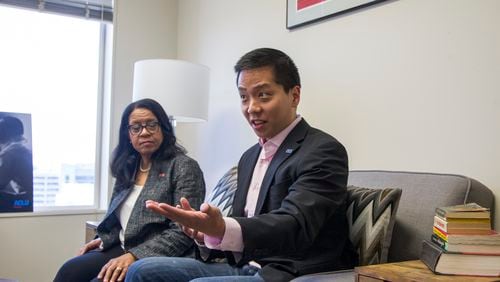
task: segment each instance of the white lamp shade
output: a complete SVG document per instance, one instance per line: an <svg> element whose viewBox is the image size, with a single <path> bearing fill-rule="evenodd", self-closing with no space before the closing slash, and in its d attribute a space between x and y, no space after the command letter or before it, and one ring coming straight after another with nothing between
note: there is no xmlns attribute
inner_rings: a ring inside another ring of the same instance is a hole
<svg viewBox="0 0 500 282"><path fill-rule="evenodd" d="M168 115L174 118L176 122L189 122L206 121L208 117L209 74L209 68L205 66L184 61L179 60L157 59L137 61L134 66L133 95L133 101L148 98L154 99L162 105Z"/></svg>

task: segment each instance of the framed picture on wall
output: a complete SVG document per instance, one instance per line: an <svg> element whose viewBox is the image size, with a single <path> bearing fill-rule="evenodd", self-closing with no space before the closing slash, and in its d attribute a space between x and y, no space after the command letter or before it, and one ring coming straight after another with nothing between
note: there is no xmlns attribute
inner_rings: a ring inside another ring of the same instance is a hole
<svg viewBox="0 0 500 282"><path fill-rule="evenodd" d="M33 212L33 175L31 114L26 113L4 112L0 112L0 213L23 212Z"/></svg>
<svg viewBox="0 0 500 282"><path fill-rule="evenodd" d="M349 12L353 10L358 9L381 2L385 1L387 0L287 0L287 29L291 29L331 17Z"/></svg>

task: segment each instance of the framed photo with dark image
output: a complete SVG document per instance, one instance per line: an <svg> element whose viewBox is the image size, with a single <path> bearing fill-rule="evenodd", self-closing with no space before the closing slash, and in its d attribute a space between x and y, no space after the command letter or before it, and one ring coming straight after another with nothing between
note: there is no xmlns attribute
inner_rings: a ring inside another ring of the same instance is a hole
<svg viewBox="0 0 500 282"><path fill-rule="evenodd" d="M32 135L31 114L26 113L4 112L0 112L0 213L25 212L33 212L33 170L32 147Z"/></svg>
<svg viewBox="0 0 500 282"><path fill-rule="evenodd" d="M287 0L287 29L291 29L322 20L331 17L349 12L358 9L381 2L385 1L387 0Z"/></svg>

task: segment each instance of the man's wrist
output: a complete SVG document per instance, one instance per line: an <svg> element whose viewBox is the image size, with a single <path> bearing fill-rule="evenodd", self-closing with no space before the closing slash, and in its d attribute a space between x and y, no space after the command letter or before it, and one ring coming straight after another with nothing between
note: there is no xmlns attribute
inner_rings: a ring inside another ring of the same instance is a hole
<svg viewBox="0 0 500 282"><path fill-rule="evenodd" d="M206 235L204 237L204 242L206 246L212 249L219 247L222 241L222 238L215 237Z"/></svg>
<svg viewBox="0 0 500 282"><path fill-rule="evenodd" d="M217 235L213 237L216 238L220 238L221 241L223 237L224 237L226 229L226 225L225 221L223 217L221 217L219 225L221 226L217 229L222 231L220 232L222 233L217 234Z"/></svg>

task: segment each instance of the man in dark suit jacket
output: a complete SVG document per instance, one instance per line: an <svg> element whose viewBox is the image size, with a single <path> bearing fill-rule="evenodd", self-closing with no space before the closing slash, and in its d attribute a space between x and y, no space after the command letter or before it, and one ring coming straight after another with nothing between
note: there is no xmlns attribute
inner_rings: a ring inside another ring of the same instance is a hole
<svg viewBox="0 0 500 282"><path fill-rule="evenodd" d="M276 49L263 48L252 51L243 56L235 66L242 111L253 130L259 138L259 142L244 153L238 165L238 184L233 203L233 214L229 217L223 217L218 208L205 204L197 211L192 210L187 199L181 199L181 208L151 201L147 203L147 207L181 224L185 233L197 241L200 259L211 260L222 255L227 263L209 263L187 258L152 258L140 261L132 265L127 276L127 281L186 281L201 277L213 277L196 279L196 281L228 281L232 280L257 281L288 281L299 275L354 267L357 257L348 237L348 230L346 218L346 187L348 172L348 160L345 148L333 137L309 125L297 112L300 96L300 79L296 66L286 54Z"/></svg>

